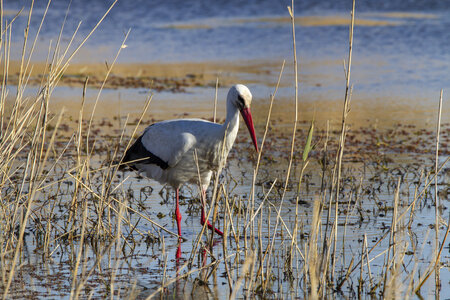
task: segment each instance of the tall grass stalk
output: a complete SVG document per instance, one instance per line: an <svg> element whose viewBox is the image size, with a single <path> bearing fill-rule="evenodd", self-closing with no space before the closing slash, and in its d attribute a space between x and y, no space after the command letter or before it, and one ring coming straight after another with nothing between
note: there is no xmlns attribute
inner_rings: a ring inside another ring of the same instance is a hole
<svg viewBox="0 0 450 300"><path fill-rule="evenodd" d="M434 176L425 186L421 193L420 192L419 197L423 195L428 187L433 181L435 186L434 190L435 204L435 243L434 262L430 264L430 267L414 289L414 293L418 294L422 286L426 282L433 272L435 273L435 294L436 298L440 298L440 293L441 285L440 280L441 254L450 231L450 216L447 222L447 227L442 242L439 242L439 227L441 222L440 211L440 200L438 190L438 176L441 172L446 164L450 160L449 156L439 168L439 144L440 136L441 118L442 108L443 90L441 90L440 95L437 120L436 135L436 144Z"/></svg>
<svg viewBox="0 0 450 300"><path fill-rule="evenodd" d="M440 135L441 119L442 107L443 91L441 88L439 102L437 122L436 131L436 139L435 162L435 176L434 180L435 202L435 255L436 259L435 270L435 293L436 299L440 299L440 286L441 288L440 279L440 258L438 250L439 248L439 238L440 216L440 198L438 192L438 175L437 177L439 166L439 145Z"/></svg>
<svg viewBox="0 0 450 300"><path fill-rule="evenodd" d="M334 183L334 194L335 210L333 229L334 236L333 239L332 265L331 270L331 280L334 281L334 276L336 268L336 258L338 230L339 199L342 166L342 162L345 144L345 138L347 130L346 120L350 109L349 108L352 90L350 86L350 80L353 45L353 36L355 16L355 0L353 0L349 33L349 49L347 66L345 70L345 74L346 84L344 102L341 128L341 132L336 160L335 168L337 168L337 172ZM330 199L330 203L329 208L331 208L331 196Z"/></svg>

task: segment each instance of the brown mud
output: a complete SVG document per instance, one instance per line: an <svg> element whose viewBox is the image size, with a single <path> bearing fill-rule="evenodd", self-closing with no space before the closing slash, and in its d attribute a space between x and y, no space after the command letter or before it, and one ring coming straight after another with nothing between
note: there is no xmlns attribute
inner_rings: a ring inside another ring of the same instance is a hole
<svg viewBox="0 0 450 300"><path fill-rule="evenodd" d="M157 63L139 64L129 63L117 64L113 66L111 73L105 83L104 88L110 89L127 88L145 88L157 91L186 92L186 88L200 86L205 87L215 87L217 78L220 77L219 86L225 85L226 86L233 84L237 81L237 74L243 74L258 76L270 73L269 69L279 64L279 62L253 61L251 62L237 62L233 63L221 62L215 62L197 63L193 62L183 63ZM59 81L58 86L82 87L87 78L89 78L89 87L98 88L102 86L110 66L106 63L80 63L76 64L71 64ZM32 64L32 68L28 82L29 85L40 85L42 81L46 79L46 76L41 74L47 74L45 63L36 62ZM8 84L12 85L16 85L19 77L20 63L16 61L10 62L9 71Z"/></svg>

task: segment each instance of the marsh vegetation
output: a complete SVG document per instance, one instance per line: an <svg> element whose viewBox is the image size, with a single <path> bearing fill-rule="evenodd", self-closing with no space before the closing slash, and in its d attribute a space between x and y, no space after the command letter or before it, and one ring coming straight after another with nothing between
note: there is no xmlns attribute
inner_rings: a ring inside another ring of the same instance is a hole
<svg viewBox="0 0 450 300"><path fill-rule="evenodd" d="M117 60L109 63L103 78L96 78L94 86L98 96L88 110L86 104L86 89L93 89L89 76L76 78L82 87L79 97L78 115L71 119L52 111L52 93L61 81L72 59L91 34L73 46L71 37L63 47L60 36L50 45L48 59L40 75L29 82L33 64L31 60L39 31L32 37L28 35L29 21L24 31L23 52L17 74L9 74L11 34L14 18L2 19L0 58L3 71L0 104L0 185L1 191L0 212L0 290L4 298L119 298L136 299L159 298L325 298L421 298L434 294L448 296L445 286L449 286L448 244L449 223L447 210L450 184L449 152L450 124L440 122L442 95L436 99L436 122L433 130L411 123L382 127L374 123L356 127L347 122L352 106L351 63L355 9L349 18L350 32L349 54L345 61L345 92L342 96L342 118L333 123L317 124L314 120L304 120L298 113L299 78L291 85L295 92L295 121L290 125L271 117L272 110L277 104L277 84L270 96L264 121L257 129L261 151L254 154L249 141L240 136L223 169L215 175L208 192L210 202L208 215L214 226L224 230L224 239L214 236L197 223L200 212L198 186L183 187L181 202L185 224L182 243L178 242L173 211L174 201L169 190L134 173L118 170L122 155L142 129L154 121L147 118L153 95L150 91L138 118L121 115L104 118L97 117L97 103ZM297 67L294 13L289 10L293 36L293 65ZM272 80L280 82L286 62L279 65L280 75ZM126 47L127 33L122 44L118 46L117 57ZM37 93L28 93L29 85L38 86ZM96 30L108 11L92 30ZM175 258L179 250L182 258Z"/></svg>

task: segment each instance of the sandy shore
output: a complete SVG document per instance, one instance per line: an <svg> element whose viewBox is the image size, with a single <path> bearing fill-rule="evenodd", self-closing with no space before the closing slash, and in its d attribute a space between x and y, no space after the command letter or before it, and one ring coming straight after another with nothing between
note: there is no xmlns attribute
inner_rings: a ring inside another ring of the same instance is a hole
<svg viewBox="0 0 450 300"><path fill-rule="evenodd" d="M388 13L364 13L355 19L355 26L367 26L371 27L380 26L397 26L405 24L405 19L435 19L439 17L435 15L427 13L392 12ZM278 24L283 23L291 23L290 17L259 17L255 18L221 19L216 19L212 22L206 23L174 23L169 25L165 25L164 27L184 30L203 29L209 29L222 26L231 26L235 24L252 23ZM296 16L296 24L300 26L307 27L338 26L348 26L350 22L348 16L334 15L328 15L322 16Z"/></svg>

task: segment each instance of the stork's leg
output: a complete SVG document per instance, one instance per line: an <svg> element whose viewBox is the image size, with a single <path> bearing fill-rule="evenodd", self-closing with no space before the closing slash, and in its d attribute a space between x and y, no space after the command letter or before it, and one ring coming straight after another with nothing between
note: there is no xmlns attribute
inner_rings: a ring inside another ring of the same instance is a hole
<svg viewBox="0 0 450 300"><path fill-rule="evenodd" d="M205 221L207 222L207 224L208 228L215 231L218 235L223 236L223 232L218 229L213 227L209 221L210 220L206 220L206 217L205 211L206 195L206 190L203 190L202 193L202 204L201 221L201 225L204 225Z"/></svg>
<svg viewBox="0 0 450 300"><path fill-rule="evenodd" d="M175 215L177 223L178 233L178 234L181 240L181 220L182 218L179 207L179 190L177 187L176 192L176 208Z"/></svg>

